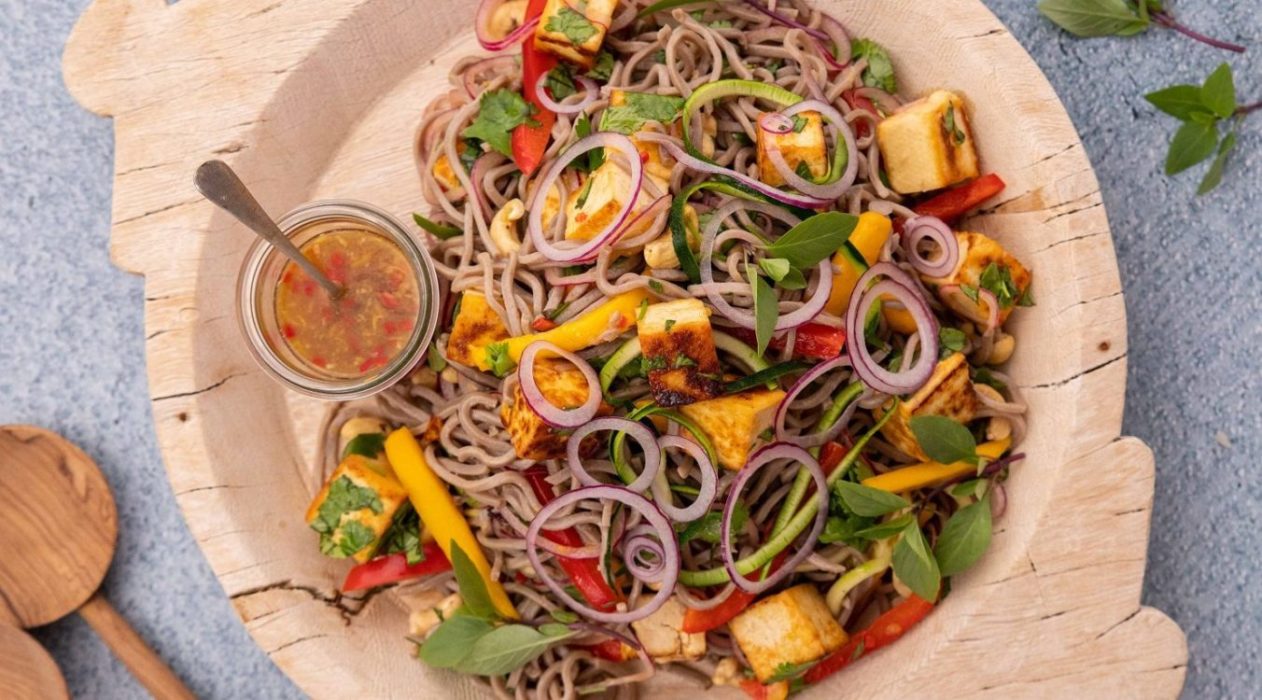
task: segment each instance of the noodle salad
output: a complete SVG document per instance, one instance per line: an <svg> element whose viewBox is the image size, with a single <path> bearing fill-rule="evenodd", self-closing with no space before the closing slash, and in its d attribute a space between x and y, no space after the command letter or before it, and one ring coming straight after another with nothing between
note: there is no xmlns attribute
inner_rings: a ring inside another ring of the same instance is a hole
<svg viewBox="0 0 1262 700"><path fill-rule="evenodd" d="M425 363L385 393L334 407L322 432L319 465L327 479L306 514L324 555L355 560L342 591L390 587L411 610L409 629L421 663L483 678L499 698L629 696L656 672L741 688L754 698L782 698L897 640L947 594L949 579L978 562L1006 505L1003 483L1018 460L1026 407L1001 369L1016 347L1004 325L1019 307L1033 305L1030 271L993 239L959 225L963 218L1005 187L1000 177L981 170L967 102L955 92L903 95L888 51L803 1L487 0L477 10L476 34L487 53L456 62L449 91L425 107L414 145L425 209L414 218L426 235L442 289L440 322Z"/></svg>

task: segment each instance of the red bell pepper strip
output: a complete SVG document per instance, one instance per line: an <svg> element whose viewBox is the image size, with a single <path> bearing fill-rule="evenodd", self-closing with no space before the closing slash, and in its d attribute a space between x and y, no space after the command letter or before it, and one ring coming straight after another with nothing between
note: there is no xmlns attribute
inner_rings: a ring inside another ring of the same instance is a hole
<svg viewBox="0 0 1262 700"><path fill-rule="evenodd" d="M849 104L852 109L863 110L880 118L880 113L875 104L869 99L857 94L855 90L847 90L842 93L842 98ZM870 133L871 127L870 123L866 120L858 120L854 125L854 133L857 138L864 138Z"/></svg>
<svg viewBox="0 0 1262 700"><path fill-rule="evenodd" d="M785 700L788 696L789 682L783 681L765 685L755 679L743 679L739 684L742 691L752 700Z"/></svg>
<svg viewBox="0 0 1262 700"><path fill-rule="evenodd" d="M936 217L949 224L955 221L987 200L1001 192L1007 186L998 175L992 173L955 188L948 190L914 206L913 210L919 215Z"/></svg>
<svg viewBox="0 0 1262 700"><path fill-rule="evenodd" d="M556 120L556 115L545 107L537 95L536 87L541 76L547 73L558 65L557 58L536 48L533 35L527 35L522 44L522 91L524 99L535 107L533 121L517 126L512 133L511 143L514 162L526 177L532 175L542 162L549 141L552 128ZM541 16L547 0L530 0L525 15L526 23Z"/></svg>
<svg viewBox="0 0 1262 700"><path fill-rule="evenodd" d="M821 446L819 458L819 463L822 470L826 476L830 475L833 470L838 466L844 457L847 451L843 446L836 442L830 441Z"/></svg>
<svg viewBox="0 0 1262 700"><path fill-rule="evenodd" d="M824 658L804 674L805 682L816 683L839 671L865 655L896 641L909 629L924 619L935 605L914 595L880 615L867 629L858 633L837 651Z"/></svg>
<svg viewBox="0 0 1262 700"><path fill-rule="evenodd" d="M600 571L597 561L593 559L576 559L557 556L556 560L561 569L565 572L590 606L601 611L612 611L618 603L619 597L606 580ZM551 484L545 478L549 475L544 467L534 466L522 472L540 503L545 505L555 499L555 494ZM581 548L585 543L577 530L571 527L563 530L541 530L542 535L555 543L568 547Z"/></svg>
<svg viewBox="0 0 1262 700"><path fill-rule="evenodd" d="M793 357L801 359L830 360L840 355L844 347L846 337L844 328L811 322L798 326ZM752 345L756 343L755 331L743 328L731 328L728 332L743 341ZM772 350L783 350L786 341L784 335L771 338L768 347Z"/></svg>
<svg viewBox="0 0 1262 700"><path fill-rule="evenodd" d="M373 588L412 579L419 578L450 570L452 566L437 543L427 541L423 546L424 559L414 564L408 564L405 553L396 553L378 557L358 565L350 570L342 586L342 593Z"/></svg>
<svg viewBox="0 0 1262 700"><path fill-rule="evenodd" d="M636 652L620 640L611 638L592 645L579 646L599 659L620 663L636 657Z"/></svg>
<svg viewBox="0 0 1262 700"><path fill-rule="evenodd" d="M686 608L684 619L680 631L689 634L708 632L728 623L752 604L757 595L736 588L720 605L707 609L698 609ZM788 557L788 550L778 554L773 560L769 573L778 569Z"/></svg>
<svg viewBox="0 0 1262 700"><path fill-rule="evenodd" d="M531 329L540 333L549 331L557 327L556 323L550 319L544 316L540 316L531 322Z"/></svg>

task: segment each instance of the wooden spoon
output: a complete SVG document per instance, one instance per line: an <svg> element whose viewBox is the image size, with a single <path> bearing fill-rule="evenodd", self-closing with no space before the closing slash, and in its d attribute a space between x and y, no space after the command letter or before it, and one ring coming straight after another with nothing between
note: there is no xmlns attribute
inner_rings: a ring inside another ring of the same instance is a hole
<svg viewBox="0 0 1262 700"><path fill-rule="evenodd" d="M69 694L64 678L51 656L29 635L19 629L0 624L0 686L6 697L34 700L68 700Z"/></svg>
<svg viewBox="0 0 1262 700"><path fill-rule="evenodd" d="M32 426L0 426L0 545L0 619L25 628L43 625L77 611L153 696L162 699L195 697L98 591L116 547L117 523L115 503L103 475L87 455L59 435Z"/></svg>

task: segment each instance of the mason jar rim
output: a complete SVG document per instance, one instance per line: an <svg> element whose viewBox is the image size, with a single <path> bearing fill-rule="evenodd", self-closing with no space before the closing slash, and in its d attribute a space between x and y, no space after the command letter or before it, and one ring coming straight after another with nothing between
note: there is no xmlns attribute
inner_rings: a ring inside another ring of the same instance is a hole
<svg viewBox="0 0 1262 700"><path fill-rule="evenodd" d="M267 339L259 313L259 290L264 281L262 276L272 255L284 255L260 237L248 250L239 272L236 299L238 323L253 358L267 374L288 388L305 395L328 400L349 400L367 397L386 389L405 377L423 358L435 331L437 319L438 290L437 273L429 253L397 219L379 207L353 199L328 199L306 203L285 214L277 224L288 239L310 226L326 221L347 221L360 224L387 237L397 245L411 264L421 302L412 335L402 350L380 371L361 378L343 378L322 377L302 371L280 357Z"/></svg>

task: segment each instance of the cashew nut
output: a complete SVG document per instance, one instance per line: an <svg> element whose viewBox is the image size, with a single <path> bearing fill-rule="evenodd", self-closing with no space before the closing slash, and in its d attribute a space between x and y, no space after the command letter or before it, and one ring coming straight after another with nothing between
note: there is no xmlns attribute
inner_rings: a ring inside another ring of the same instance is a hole
<svg viewBox="0 0 1262 700"><path fill-rule="evenodd" d="M524 216L525 210L523 202L519 198L514 198L506 203L495 215L490 225L489 234L492 241L502 255L506 256L517 252L522 245L518 236L515 223Z"/></svg>
<svg viewBox="0 0 1262 700"><path fill-rule="evenodd" d="M985 362L991 365L999 365L1008 361L1011 357L1015 349L1015 337L1011 335L999 331L990 355Z"/></svg>
<svg viewBox="0 0 1262 700"><path fill-rule="evenodd" d="M498 39L506 36L524 22L528 0L509 0L496 8L489 21L488 29L491 36Z"/></svg>
<svg viewBox="0 0 1262 700"><path fill-rule="evenodd" d="M1007 418L1002 416L993 416L987 425L986 434L987 439L992 441L1004 439L1011 435L1012 431L1011 421ZM985 396L995 401L1007 401L995 388L985 384L975 384L974 388L977 393Z"/></svg>

